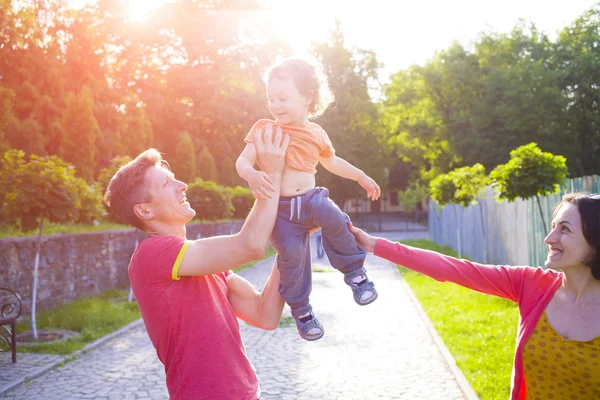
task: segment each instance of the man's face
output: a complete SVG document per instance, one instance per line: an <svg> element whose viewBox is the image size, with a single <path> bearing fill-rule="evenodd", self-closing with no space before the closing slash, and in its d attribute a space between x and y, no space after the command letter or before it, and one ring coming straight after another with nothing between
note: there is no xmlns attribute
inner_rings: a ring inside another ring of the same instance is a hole
<svg viewBox="0 0 600 400"><path fill-rule="evenodd" d="M174 174L167 169L158 164L147 170L146 175L146 181L149 186L149 193L152 199L149 203L144 203L144 206L150 214L149 218L157 222L184 224L193 218L196 214L187 201L185 193L188 187L185 183L175 179Z"/></svg>

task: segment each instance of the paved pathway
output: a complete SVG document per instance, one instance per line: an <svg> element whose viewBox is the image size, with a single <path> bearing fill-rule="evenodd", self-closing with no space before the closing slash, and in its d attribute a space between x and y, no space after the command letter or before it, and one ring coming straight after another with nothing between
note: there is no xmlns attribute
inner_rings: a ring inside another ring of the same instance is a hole
<svg viewBox="0 0 600 400"><path fill-rule="evenodd" d="M263 400L310 399L378 400L397 399L465 399L455 378L427 329L426 324L402 282L399 274L393 265L370 255L367 264L370 278L376 283L380 296L378 300L369 306L361 307L354 303L350 289L344 284L341 275L335 271L314 273L314 287L311 299L315 313L325 327L325 337L316 342L306 342L299 337L295 325L268 332L257 329L240 322L241 331L249 355L259 374ZM57 400L84 399L167 399L163 369L142 325L125 334L3 395L0 399ZM18 364L13 369L7 357L0 359L0 386L7 375L22 373L22 369L33 362L33 356L20 354ZM262 287L270 270L272 260L241 272L253 284ZM332 270L327 261L315 259L315 270ZM283 317L290 316L287 306Z"/></svg>

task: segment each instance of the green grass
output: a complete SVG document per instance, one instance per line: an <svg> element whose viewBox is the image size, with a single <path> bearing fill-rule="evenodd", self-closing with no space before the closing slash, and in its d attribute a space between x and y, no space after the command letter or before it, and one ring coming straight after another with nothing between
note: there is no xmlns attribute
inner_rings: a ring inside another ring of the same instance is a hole
<svg viewBox="0 0 600 400"><path fill-rule="evenodd" d="M90 224L54 224L45 222L43 233L45 235L61 233L77 233L94 232L119 229L132 229L132 227L114 223L102 222L96 225ZM22 231L18 228L12 227L3 227L0 231L0 238L11 237L15 237L34 236L38 234L38 230Z"/></svg>
<svg viewBox="0 0 600 400"><path fill-rule="evenodd" d="M97 296L81 298L67 304L37 314L37 330L51 330L56 329L80 332L80 336L57 343L38 343L18 346L19 352L30 353L61 354L69 354L80 349L87 344L104 336L116 330L141 317L138 307L137 302L115 301L115 299L126 299L128 293L124 291L110 290ZM27 320L22 320L17 325L17 331L22 332L31 329L31 323Z"/></svg>
<svg viewBox="0 0 600 400"><path fill-rule="evenodd" d="M315 273L324 273L335 272L336 270L331 267L324 267L318 266L320 267L312 267L312 272Z"/></svg>
<svg viewBox="0 0 600 400"><path fill-rule="evenodd" d="M296 325L295 320L293 317L287 316L282 316L282 317L279 323L279 328L284 328L295 327Z"/></svg>
<svg viewBox="0 0 600 400"><path fill-rule="evenodd" d="M516 304L506 300L475 292L451 283L441 283L418 273L399 267L401 273L413 291L470 384L482 400L504 400L509 397L510 381L515 346L518 317L518 310ZM402 242L412 246L436 251L456 257L456 252L447 246L442 247L429 240L412 240Z"/></svg>
<svg viewBox="0 0 600 400"><path fill-rule="evenodd" d="M276 252L273 247L269 244L267 248L265 253L265 257L261 260L252 261L235 268L231 270L236 273L252 266L258 262L263 260L276 254Z"/></svg>

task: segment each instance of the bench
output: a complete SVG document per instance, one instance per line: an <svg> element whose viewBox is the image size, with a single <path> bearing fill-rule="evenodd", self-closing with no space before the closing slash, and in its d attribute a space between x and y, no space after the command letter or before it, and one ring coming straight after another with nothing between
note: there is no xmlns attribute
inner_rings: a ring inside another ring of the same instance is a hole
<svg viewBox="0 0 600 400"><path fill-rule="evenodd" d="M12 353L12 362L16 364L16 321L20 315L22 310L22 304L20 296L12 290L7 288L0 288L0 352L8 351L10 349Z"/></svg>

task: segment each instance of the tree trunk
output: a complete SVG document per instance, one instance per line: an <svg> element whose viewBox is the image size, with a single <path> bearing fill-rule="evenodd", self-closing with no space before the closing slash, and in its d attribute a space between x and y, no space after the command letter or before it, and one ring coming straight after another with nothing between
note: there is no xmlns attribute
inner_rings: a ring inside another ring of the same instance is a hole
<svg viewBox="0 0 600 400"><path fill-rule="evenodd" d="M458 250L457 248L458 254L458 258L462 258L460 230L460 226L459 221L457 216L457 212L456 210L458 206L457 204L454 204L453 207L455 217L456 225L457 238Z"/></svg>
<svg viewBox="0 0 600 400"><path fill-rule="evenodd" d="M542 220L543 227L545 235L546 237L548 233L547 231L547 227L542 210L540 201L538 195L535 195L538 207L539 213L540 211L540 216Z"/></svg>
<svg viewBox="0 0 600 400"><path fill-rule="evenodd" d="M480 211L480 217L482 232L484 245L483 246L483 260L486 265L488 263L487 256L487 246L486 235L484 219L483 214L483 206L479 200L478 203Z"/></svg>
<svg viewBox="0 0 600 400"><path fill-rule="evenodd" d="M31 315L31 321L33 337L37 340L38 336L36 322L36 304L37 296L38 274L39 264L41 249L41 241L42 237L44 220L44 215L40 216L40 221L39 230L36 247L36 253L34 265L33 278L32 298Z"/></svg>

